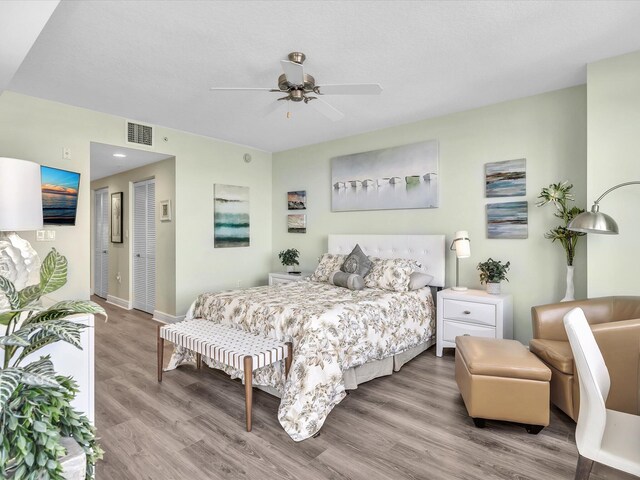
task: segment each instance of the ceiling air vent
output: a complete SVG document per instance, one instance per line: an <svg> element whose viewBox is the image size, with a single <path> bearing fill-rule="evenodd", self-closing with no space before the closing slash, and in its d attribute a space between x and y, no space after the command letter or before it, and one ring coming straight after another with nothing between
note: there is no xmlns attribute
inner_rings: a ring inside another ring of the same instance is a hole
<svg viewBox="0 0 640 480"><path fill-rule="evenodd" d="M127 143L136 144L136 145L153 146L153 129L151 126L127 121Z"/></svg>

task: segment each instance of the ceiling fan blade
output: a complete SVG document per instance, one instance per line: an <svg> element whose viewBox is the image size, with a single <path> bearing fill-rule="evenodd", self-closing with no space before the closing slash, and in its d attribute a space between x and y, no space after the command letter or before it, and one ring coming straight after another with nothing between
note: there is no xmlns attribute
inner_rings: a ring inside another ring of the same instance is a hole
<svg viewBox="0 0 640 480"><path fill-rule="evenodd" d="M285 60L281 60L281 64L287 80L290 83L296 85L300 85L304 84L304 69L302 64L297 63Z"/></svg>
<svg viewBox="0 0 640 480"><path fill-rule="evenodd" d="M344 114L332 106L317 97L313 100L308 102L309 105L328 118L333 121L338 121L344 118Z"/></svg>
<svg viewBox="0 0 640 480"><path fill-rule="evenodd" d="M238 87L211 87L210 90L213 91L269 91L273 89L271 88L260 88Z"/></svg>
<svg viewBox="0 0 640 480"><path fill-rule="evenodd" d="M269 116L273 114L277 111L279 110L283 110L284 111L286 107L285 108L286 102L284 101L277 101L277 100L270 103L262 109L261 110L260 112L263 117L265 117Z"/></svg>
<svg viewBox="0 0 640 480"><path fill-rule="evenodd" d="M382 87L378 84L344 84L324 85L320 85L316 87L321 94L326 95L379 95L382 91Z"/></svg>

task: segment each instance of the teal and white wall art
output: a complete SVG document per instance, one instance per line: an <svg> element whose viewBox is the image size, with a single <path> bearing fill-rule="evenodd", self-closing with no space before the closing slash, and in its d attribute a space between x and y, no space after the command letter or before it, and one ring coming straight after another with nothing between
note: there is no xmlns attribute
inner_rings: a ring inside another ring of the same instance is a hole
<svg viewBox="0 0 640 480"><path fill-rule="evenodd" d="M518 201L516 202L508 202L487 204L486 208L487 216L487 238L492 239L524 239L528 238L528 201Z"/></svg>
<svg viewBox="0 0 640 480"><path fill-rule="evenodd" d="M214 248L240 247L246 247L250 246L250 230L249 187L215 184L214 187Z"/></svg>
<svg viewBox="0 0 640 480"><path fill-rule="evenodd" d="M485 192L487 198L496 197L526 196L526 158L519 159L489 163L485 164Z"/></svg>

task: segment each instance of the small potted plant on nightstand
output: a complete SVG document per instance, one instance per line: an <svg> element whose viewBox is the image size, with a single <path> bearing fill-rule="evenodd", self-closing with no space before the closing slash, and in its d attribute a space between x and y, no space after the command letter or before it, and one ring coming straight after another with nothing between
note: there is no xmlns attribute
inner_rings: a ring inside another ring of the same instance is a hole
<svg viewBox="0 0 640 480"><path fill-rule="evenodd" d="M300 265L298 259L300 254L298 250L294 248L290 249L284 250L279 253L278 256L283 266L287 266L287 272L291 274L300 274L301 272L293 267Z"/></svg>
<svg viewBox="0 0 640 480"><path fill-rule="evenodd" d="M510 267L510 263L508 260L505 265L501 261L490 258L486 261L478 264L477 268L480 272L480 280L482 284L486 284L486 291L490 294L500 294L500 282L504 280L508 281L506 274Z"/></svg>

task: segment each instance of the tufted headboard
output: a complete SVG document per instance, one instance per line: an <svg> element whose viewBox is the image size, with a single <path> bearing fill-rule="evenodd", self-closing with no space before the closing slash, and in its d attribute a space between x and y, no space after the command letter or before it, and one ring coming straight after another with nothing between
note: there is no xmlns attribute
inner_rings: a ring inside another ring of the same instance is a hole
<svg viewBox="0 0 640 480"><path fill-rule="evenodd" d="M383 258L408 258L418 260L423 266L425 272L435 277L430 286L445 287L445 235L348 235L328 235L328 252L338 254L349 254L357 243L367 255Z"/></svg>

